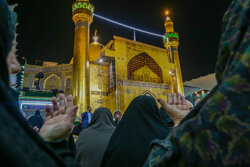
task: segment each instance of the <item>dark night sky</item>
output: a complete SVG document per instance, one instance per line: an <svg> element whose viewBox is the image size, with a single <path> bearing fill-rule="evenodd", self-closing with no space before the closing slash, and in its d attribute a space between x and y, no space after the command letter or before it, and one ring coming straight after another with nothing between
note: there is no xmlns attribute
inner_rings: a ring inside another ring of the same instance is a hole
<svg viewBox="0 0 250 167"><path fill-rule="evenodd" d="M224 13L231 0L156 0L152 1L132 0L97 0L89 0L95 5L96 13L123 23L156 33L161 34L165 33L164 26L164 17L163 10L170 9L172 13L172 17L174 21L175 30L180 34L180 58L184 81L214 72L221 29L221 21ZM68 63L72 57L73 53L74 31L74 25L71 16L71 5L74 0L18 0L19 6L17 10L19 17L19 25L17 31L19 35L17 39L19 43L18 48L18 53L19 57L26 57L29 64L35 64L35 59L40 60L55 61L61 63ZM133 38L133 32L131 31L103 21L95 17L91 27L91 38L95 29L98 29L101 44L106 44L115 35L131 39ZM163 47L162 39L157 37L145 35L137 32L137 40L146 43L158 46ZM10 3L16 0L9 0Z"/></svg>

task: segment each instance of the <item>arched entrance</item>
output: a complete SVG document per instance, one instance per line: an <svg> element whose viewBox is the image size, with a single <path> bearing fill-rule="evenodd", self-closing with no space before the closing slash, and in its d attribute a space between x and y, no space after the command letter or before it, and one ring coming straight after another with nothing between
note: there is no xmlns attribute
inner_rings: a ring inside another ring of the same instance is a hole
<svg viewBox="0 0 250 167"><path fill-rule="evenodd" d="M163 76L162 71L160 67L153 58L148 55L146 52L139 54L130 60L127 67L128 71L128 79L131 80L147 82L158 83L163 83Z"/></svg>

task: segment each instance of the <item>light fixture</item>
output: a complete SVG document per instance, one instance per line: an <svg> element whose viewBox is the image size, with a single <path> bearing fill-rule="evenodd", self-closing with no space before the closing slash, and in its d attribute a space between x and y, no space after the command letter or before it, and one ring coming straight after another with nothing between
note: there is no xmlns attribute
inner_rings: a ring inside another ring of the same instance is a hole
<svg viewBox="0 0 250 167"><path fill-rule="evenodd" d="M166 17L167 16L171 13L167 10L165 12Z"/></svg>
<svg viewBox="0 0 250 167"><path fill-rule="evenodd" d="M103 59L101 57L98 61L101 63L103 63Z"/></svg>

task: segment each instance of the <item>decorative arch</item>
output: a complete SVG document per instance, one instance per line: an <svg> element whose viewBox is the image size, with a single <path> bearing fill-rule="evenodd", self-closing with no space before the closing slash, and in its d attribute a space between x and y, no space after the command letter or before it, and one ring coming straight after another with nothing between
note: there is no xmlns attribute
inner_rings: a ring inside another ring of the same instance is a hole
<svg viewBox="0 0 250 167"><path fill-rule="evenodd" d="M158 99L157 98L153 93L149 91L146 91L141 94L143 95L153 97L154 99Z"/></svg>
<svg viewBox="0 0 250 167"><path fill-rule="evenodd" d="M159 83L163 83L163 76L162 71L160 67L153 58L148 55L148 54L144 52L140 54L139 54L130 60L127 66L128 72L128 78L129 80L133 80L149 82ZM142 74L142 76L139 76L135 77L134 73L138 70L144 67L145 67L146 67L152 71L157 77L152 78L152 77L150 78L148 73L145 69L145 74ZM147 79L148 78L150 79Z"/></svg>
<svg viewBox="0 0 250 167"><path fill-rule="evenodd" d="M58 76L54 74L51 74L50 76L45 79L44 84L44 89L46 90L50 90L55 89L62 90L62 79Z"/></svg>

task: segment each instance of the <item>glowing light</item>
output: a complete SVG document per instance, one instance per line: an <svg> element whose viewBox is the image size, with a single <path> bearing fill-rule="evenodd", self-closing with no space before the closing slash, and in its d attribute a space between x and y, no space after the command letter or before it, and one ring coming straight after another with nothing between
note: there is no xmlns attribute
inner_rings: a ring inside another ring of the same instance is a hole
<svg viewBox="0 0 250 167"><path fill-rule="evenodd" d="M85 2L77 2L79 3L75 3L72 9L72 13L73 12L77 9L87 9L91 11L93 14L94 10L94 6L92 4Z"/></svg>
<svg viewBox="0 0 250 167"><path fill-rule="evenodd" d="M167 16L171 13L167 10L165 12L166 17Z"/></svg>
<svg viewBox="0 0 250 167"><path fill-rule="evenodd" d="M163 39L166 40L168 38L175 38L179 39L179 34L174 32L170 33L168 33L163 36Z"/></svg>
<svg viewBox="0 0 250 167"><path fill-rule="evenodd" d="M103 20L107 21L111 23L116 24L123 27L136 31L140 32L154 36L159 37L163 37L163 35L158 34L147 31L134 27L118 22L107 18L94 13L94 16Z"/></svg>
<svg viewBox="0 0 250 167"><path fill-rule="evenodd" d="M97 37L93 37L94 41L95 44L99 43L97 42L99 38Z"/></svg>
<svg viewBox="0 0 250 167"><path fill-rule="evenodd" d="M103 63L103 59L100 58L98 61L101 63Z"/></svg>

